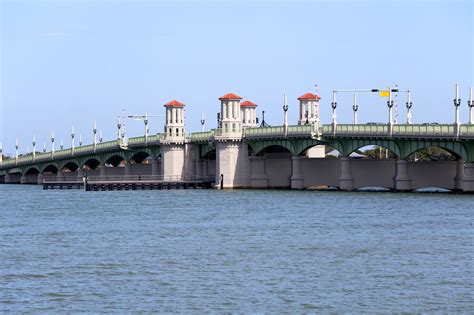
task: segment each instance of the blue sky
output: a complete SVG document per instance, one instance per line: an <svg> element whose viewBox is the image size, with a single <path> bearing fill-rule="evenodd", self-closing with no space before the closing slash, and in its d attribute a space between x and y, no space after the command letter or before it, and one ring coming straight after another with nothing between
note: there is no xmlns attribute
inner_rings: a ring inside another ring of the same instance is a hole
<svg viewBox="0 0 474 315"><path fill-rule="evenodd" d="M2 0L1 5L1 119L0 138L6 153L14 152L14 141L18 136L23 151L29 146L34 132L42 148L43 141L49 141L51 130L55 131L57 142L62 138L69 145L71 124L87 143L92 139L92 127L94 119L108 141L116 136L116 121L123 108L129 114L164 114L163 104L174 98L186 104L187 131L199 131L200 112L205 112L206 129L214 128L219 107L218 97L231 91L259 104L258 111L266 110L266 121L273 125L281 125L283 120L282 103L283 93L288 93L290 123L296 123L298 114L296 98L319 85L321 115L324 123L331 123L331 90L347 88L382 88L398 83L400 88L412 90L414 122L454 122L454 84L459 81L461 89L461 119L466 122L468 90L474 80L474 34L473 30L474 8L472 1L304 1L229 1L225 2L209 1L22 1ZM359 95L359 122L387 121L386 99L372 95ZM352 123L352 94L338 95L338 123ZM128 127L129 136L142 135L142 122L131 121ZM152 118L150 125L151 132L161 132L164 124L162 118ZM405 96L399 95L399 121L406 121Z"/></svg>

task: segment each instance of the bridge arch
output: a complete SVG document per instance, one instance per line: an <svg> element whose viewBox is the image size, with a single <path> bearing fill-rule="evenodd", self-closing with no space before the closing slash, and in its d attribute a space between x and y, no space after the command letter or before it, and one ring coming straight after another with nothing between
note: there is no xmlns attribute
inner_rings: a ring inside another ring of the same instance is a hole
<svg viewBox="0 0 474 315"><path fill-rule="evenodd" d="M107 155L102 158L104 165L106 164L110 164L115 167L119 166L119 165L122 161L126 161L128 160L126 155L120 152L116 152Z"/></svg>
<svg viewBox="0 0 474 315"><path fill-rule="evenodd" d="M30 175L39 174L40 172L40 171L37 166L32 166L28 168L24 171L23 175Z"/></svg>
<svg viewBox="0 0 474 315"><path fill-rule="evenodd" d="M130 158L129 162L132 162L136 164L141 164L145 160L148 158L153 158L152 154L146 150L142 150L140 151L136 151Z"/></svg>
<svg viewBox="0 0 474 315"><path fill-rule="evenodd" d="M293 144L289 140L283 139L278 140L273 140L251 141L247 142L250 147L252 152L254 156L262 156L265 151L284 152L288 152L294 154L295 150Z"/></svg>
<svg viewBox="0 0 474 315"><path fill-rule="evenodd" d="M401 157L401 150L399 145L396 141L389 139L344 139L340 141L343 143L344 151L344 155L347 156L359 149L364 147L371 146L376 146L381 147L387 149L392 152L395 157Z"/></svg>
<svg viewBox="0 0 474 315"><path fill-rule="evenodd" d="M100 164L101 166L101 162L99 159L92 157L86 159L82 162L79 163L81 169L83 168L87 168L91 170L92 170L96 169Z"/></svg>
<svg viewBox="0 0 474 315"><path fill-rule="evenodd" d="M46 173L57 174L59 170L58 165L57 167L56 163L52 163L44 166L41 172L42 173Z"/></svg>
<svg viewBox="0 0 474 315"><path fill-rule="evenodd" d="M79 167L79 165L78 161L74 160L67 160L69 161L64 161L60 163L58 168L60 171L64 171L66 169L71 172L72 172L76 171Z"/></svg>
<svg viewBox="0 0 474 315"><path fill-rule="evenodd" d="M451 141L414 141L405 143L405 146L402 158L406 159L418 151L429 148L439 148L444 150L448 152L457 158L461 158L467 161L469 158L468 151L463 143L459 142Z"/></svg>

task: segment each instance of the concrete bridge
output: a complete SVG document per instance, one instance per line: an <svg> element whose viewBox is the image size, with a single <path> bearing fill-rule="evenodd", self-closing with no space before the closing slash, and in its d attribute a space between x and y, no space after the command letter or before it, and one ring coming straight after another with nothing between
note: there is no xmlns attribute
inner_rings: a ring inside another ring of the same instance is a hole
<svg viewBox="0 0 474 315"><path fill-rule="evenodd" d="M300 119L297 125L287 125L272 127L256 127L255 103L242 102L239 96L230 93L220 97L221 105L219 128L203 132L185 133L184 114L184 104L174 101L165 104L166 112L165 133L131 138L126 141L122 136L116 140L61 150L24 155L2 161L0 165L0 183L41 184L45 181L81 181L86 171L89 176L103 177L149 175L161 178L205 178L214 177L216 187L231 188L282 188L303 189L331 187L349 191L369 187L382 187L396 191L409 191L422 188L436 187L465 192L474 192L474 125L450 124L443 125L435 124L374 124L337 124L334 117L332 124L319 125L319 96L309 93L300 97ZM407 158L423 148L443 148L457 159L452 161L409 162ZM367 146L379 146L390 150L394 159L354 159L351 154L358 149ZM325 155L325 146L338 151L338 156L331 158Z"/></svg>

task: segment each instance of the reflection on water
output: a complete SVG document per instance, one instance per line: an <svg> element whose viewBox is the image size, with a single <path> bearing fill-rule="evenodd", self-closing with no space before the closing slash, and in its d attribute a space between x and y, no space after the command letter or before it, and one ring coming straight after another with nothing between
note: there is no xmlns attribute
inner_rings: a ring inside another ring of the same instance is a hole
<svg viewBox="0 0 474 315"><path fill-rule="evenodd" d="M304 191L196 190L97 192L85 192L80 190L44 191L35 186L0 185L0 311L65 312L110 312L151 311L193 313L210 312L406 312L468 312L474 309L473 223L474 195L353 193Z"/></svg>

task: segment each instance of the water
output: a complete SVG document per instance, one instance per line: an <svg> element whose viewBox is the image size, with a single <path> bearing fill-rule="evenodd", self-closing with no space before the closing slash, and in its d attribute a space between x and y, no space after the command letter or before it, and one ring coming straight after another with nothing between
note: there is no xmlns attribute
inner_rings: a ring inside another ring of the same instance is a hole
<svg viewBox="0 0 474 315"><path fill-rule="evenodd" d="M253 313L376 312L474 312L474 255L473 238L474 196L443 194L352 193L295 191L231 191L197 190L88 192L78 190L44 191L38 186L0 185L0 312L99 312L121 313L135 311L178 312L182 313L225 312Z"/></svg>

